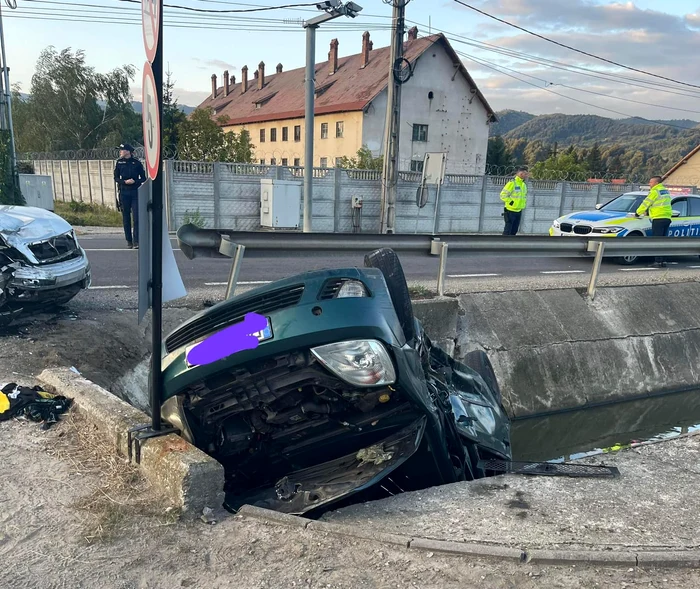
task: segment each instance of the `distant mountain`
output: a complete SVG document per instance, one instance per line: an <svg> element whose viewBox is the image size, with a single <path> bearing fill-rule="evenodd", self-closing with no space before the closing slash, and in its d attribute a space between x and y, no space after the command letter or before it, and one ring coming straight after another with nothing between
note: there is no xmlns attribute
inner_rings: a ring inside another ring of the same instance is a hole
<svg viewBox="0 0 700 589"><path fill-rule="evenodd" d="M132 107L136 113L142 113L142 103L139 101L132 101ZM188 115L195 110L196 107L193 107L185 105L179 105L181 110Z"/></svg>
<svg viewBox="0 0 700 589"><path fill-rule="evenodd" d="M528 122L536 117L536 115L521 111L509 110L504 110L496 113L498 118L498 122L492 125L490 131L490 135L494 137L501 135L501 136L505 135L514 129Z"/></svg>

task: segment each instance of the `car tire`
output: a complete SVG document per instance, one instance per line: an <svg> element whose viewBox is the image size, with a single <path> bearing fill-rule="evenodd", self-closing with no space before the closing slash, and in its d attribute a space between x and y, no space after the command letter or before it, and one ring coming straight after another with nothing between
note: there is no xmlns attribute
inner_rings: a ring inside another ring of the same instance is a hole
<svg viewBox="0 0 700 589"><path fill-rule="evenodd" d="M468 353L463 360L463 363L480 375L492 391L499 405L502 405L502 394L493 367L487 354L479 349Z"/></svg>
<svg viewBox="0 0 700 589"><path fill-rule="evenodd" d="M379 269L383 274L396 312L405 337L408 342L412 341L416 336L414 317L409 291L403 270L397 254L390 248L381 248L366 255L364 259L365 267Z"/></svg>

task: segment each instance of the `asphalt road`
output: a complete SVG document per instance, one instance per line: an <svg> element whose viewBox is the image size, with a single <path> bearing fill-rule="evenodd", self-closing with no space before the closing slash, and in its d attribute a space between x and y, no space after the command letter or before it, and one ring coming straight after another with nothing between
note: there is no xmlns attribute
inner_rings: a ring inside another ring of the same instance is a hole
<svg viewBox="0 0 700 589"><path fill-rule="evenodd" d="M532 277L551 278L556 276L572 278L590 273L592 260L584 258L551 258L488 256L479 255L470 257L454 255L448 258L447 273L448 281L467 281L493 278L501 282L510 278ZM350 267L363 265L362 255L331 254L315 255L302 254L291 255L284 252L259 252L247 251L245 255L239 279L241 285L251 285L275 280L310 270L332 267ZM86 250L92 266L94 289L125 289L137 286L137 251L126 249L124 239L114 236L82 236L79 241ZM185 285L188 289L206 286L221 286L227 281L231 263L227 258L188 260L178 248L176 240L172 240L175 256ZM408 281L435 281L438 270L438 258L426 255L400 254L401 260ZM652 272L662 272L639 264L631 267L621 266L610 260L605 260L602 269L602 274ZM682 258L670 265L668 272L700 270L700 260L696 258Z"/></svg>

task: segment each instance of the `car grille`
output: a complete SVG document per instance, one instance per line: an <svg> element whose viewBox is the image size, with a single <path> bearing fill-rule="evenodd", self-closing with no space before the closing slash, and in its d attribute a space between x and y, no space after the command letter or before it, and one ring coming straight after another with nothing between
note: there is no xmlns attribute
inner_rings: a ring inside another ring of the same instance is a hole
<svg viewBox="0 0 700 589"><path fill-rule="evenodd" d="M591 233L592 229L592 227L587 225L577 225L573 227L573 231L575 234L584 235Z"/></svg>
<svg viewBox="0 0 700 589"><path fill-rule="evenodd" d="M572 224L568 223L561 223L560 228L561 231L565 233L570 233L572 230Z"/></svg>
<svg viewBox="0 0 700 589"><path fill-rule="evenodd" d="M29 245L30 250L40 264L71 259L82 256L73 235L68 233L47 240Z"/></svg>
<svg viewBox="0 0 700 589"><path fill-rule="evenodd" d="M298 304L304 291L304 284L279 289L242 301L225 305L218 309L212 311L206 315L175 331L166 340L166 349L168 353L198 339L242 320L247 313L265 314Z"/></svg>

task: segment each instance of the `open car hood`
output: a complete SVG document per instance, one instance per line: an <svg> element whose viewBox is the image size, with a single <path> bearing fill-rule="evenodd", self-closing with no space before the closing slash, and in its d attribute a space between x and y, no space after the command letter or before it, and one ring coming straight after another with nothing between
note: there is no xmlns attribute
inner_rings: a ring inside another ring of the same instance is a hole
<svg viewBox="0 0 700 589"><path fill-rule="evenodd" d="M0 234L8 245L16 247L64 234L72 230L71 225L59 216L50 211L34 207L10 206L0 206Z"/></svg>

